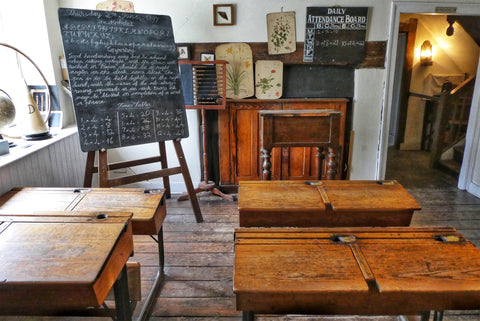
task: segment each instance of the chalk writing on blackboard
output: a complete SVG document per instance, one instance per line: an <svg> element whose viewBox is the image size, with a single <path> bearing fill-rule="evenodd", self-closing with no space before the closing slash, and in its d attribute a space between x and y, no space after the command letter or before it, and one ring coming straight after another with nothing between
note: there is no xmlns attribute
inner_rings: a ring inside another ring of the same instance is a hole
<svg viewBox="0 0 480 321"><path fill-rule="evenodd" d="M368 7L307 7L305 39L304 50L304 62L334 63L341 64L353 64L362 62L365 55L365 39L367 27L367 21Z"/></svg>
<svg viewBox="0 0 480 321"><path fill-rule="evenodd" d="M177 60L177 56L170 17L166 16L62 8L58 11L76 118L82 151L91 151L188 137L188 128Z"/></svg>

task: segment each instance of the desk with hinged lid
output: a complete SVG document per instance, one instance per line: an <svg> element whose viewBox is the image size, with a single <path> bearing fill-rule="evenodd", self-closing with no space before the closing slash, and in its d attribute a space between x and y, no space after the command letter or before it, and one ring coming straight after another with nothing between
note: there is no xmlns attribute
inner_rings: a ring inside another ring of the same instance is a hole
<svg viewBox="0 0 480 321"><path fill-rule="evenodd" d="M53 211L67 211L74 215L82 211L97 212L102 213L116 211L125 211L133 213L131 223L133 235L150 235L158 244L159 267L155 281L149 293L146 298L138 319L143 321L147 318L158 292L163 278L164 260L163 232L162 225L166 215L165 190L133 188L64 188L26 187L24 188L15 188L0 197L0 214L7 214L12 215L16 214L47 215Z"/></svg>
<svg viewBox="0 0 480 321"><path fill-rule="evenodd" d="M383 228L238 228L235 232L234 290L237 310L243 311L244 320L253 320L254 314L402 315L423 314L423 320L428 320L429 311L435 311L437 321L442 319L443 310L478 310L480 306L480 251L453 228L434 227L430 228L397 227Z"/></svg>
<svg viewBox="0 0 480 321"><path fill-rule="evenodd" d="M420 204L396 180L376 181L361 181L328 180L324 181L241 181L239 185L238 202L240 227L331 227L376 226L409 226L415 210L421 210Z"/></svg>
<svg viewBox="0 0 480 321"><path fill-rule="evenodd" d="M112 212L108 217L87 212L80 212L75 217L63 212L54 212L51 216L5 215L0 216L0 315L70 315L95 309L101 306L112 287L115 291L115 309L118 320L131 320L126 263L133 251L132 227L130 223L131 213L122 213Z"/></svg>

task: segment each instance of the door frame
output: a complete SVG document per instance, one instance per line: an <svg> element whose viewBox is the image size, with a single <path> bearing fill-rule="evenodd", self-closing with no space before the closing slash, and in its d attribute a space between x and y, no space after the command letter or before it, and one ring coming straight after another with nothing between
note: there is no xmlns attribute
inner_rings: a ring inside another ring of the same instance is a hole
<svg viewBox="0 0 480 321"><path fill-rule="evenodd" d="M385 176L386 164L388 148L388 138L393 96L393 88L395 72L396 55L398 42L398 37L401 13L435 13L437 8L456 8L455 14L462 15L476 15L480 16L480 7L478 3L430 2L418 2L392 1L389 34L387 45L386 60L386 81L384 103L382 110L383 117L382 130L380 137L379 152L379 157L377 163L377 177L382 180ZM465 152L458 184L458 189L466 189L480 198L480 186L477 186L472 182L475 164L480 161L476 159L479 150L480 136L480 81L476 81L467 131ZM477 75L480 75L480 62L477 68ZM441 12L441 14L453 14L449 13Z"/></svg>

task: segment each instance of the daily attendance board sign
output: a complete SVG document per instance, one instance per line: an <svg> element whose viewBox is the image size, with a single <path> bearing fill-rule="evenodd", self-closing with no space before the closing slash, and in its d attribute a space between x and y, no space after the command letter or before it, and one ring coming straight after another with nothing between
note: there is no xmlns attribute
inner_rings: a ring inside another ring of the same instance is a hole
<svg viewBox="0 0 480 321"><path fill-rule="evenodd" d="M306 20L306 26L304 50L304 62L312 62L330 64L356 64L362 62L365 56L365 41L367 26L368 7L307 7Z"/></svg>

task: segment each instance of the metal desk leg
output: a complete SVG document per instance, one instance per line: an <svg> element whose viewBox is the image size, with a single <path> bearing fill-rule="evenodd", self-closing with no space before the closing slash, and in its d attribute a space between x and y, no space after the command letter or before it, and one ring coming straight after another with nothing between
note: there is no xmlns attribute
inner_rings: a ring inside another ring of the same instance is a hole
<svg viewBox="0 0 480 321"><path fill-rule="evenodd" d="M254 321L254 313L251 311L242 311L242 321Z"/></svg>
<svg viewBox="0 0 480 321"><path fill-rule="evenodd" d="M434 317L433 321L442 321L443 319L443 317L444 311L434 311Z"/></svg>
<svg viewBox="0 0 480 321"><path fill-rule="evenodd" d="M119 321L132 321L132 312L130 308L129 292L128 285L128 278L126 264L123 268L119 277L114 284L114 292L116 311L117 315L116 320Z"/></svg>
<svg viewBox="0 0 480 321"><path fill-rule="evenodd" d="M158 247L159 259L159 269L162 273L163 275L164 271L164 260L165 262L164 255L164 251L163 232L163 224L158 233L157 243Z"/></svg>
<svg viewBox="0 0 480 321"><path fill-rule="evenodd" d="M163 225L159 231L156 241L158 245L158 252L159 266L155 280L142 308L139 314L137 321L144 321L148 319L150 315L151 311L159 292L164 276L164 267L165 263L164 254L163 229Z"/></svg>

